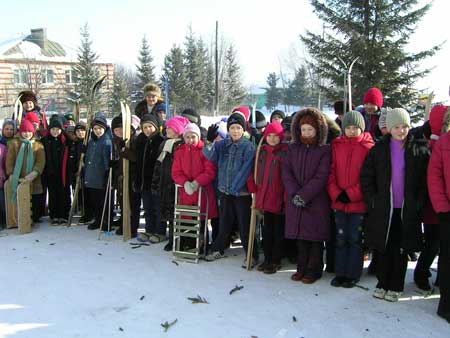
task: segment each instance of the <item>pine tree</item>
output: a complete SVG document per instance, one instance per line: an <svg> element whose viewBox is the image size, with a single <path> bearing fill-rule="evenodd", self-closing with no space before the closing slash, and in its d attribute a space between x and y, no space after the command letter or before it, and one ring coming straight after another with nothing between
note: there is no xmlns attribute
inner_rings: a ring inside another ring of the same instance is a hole
<svg viewBox="0 0 450 338"><path fill-rule="evenodd" d="M223 100L223 107L225 111L229 111L235 106L240 104L246 95L246 91L242 84L240 68L236 61L236 53L233 45L230 45L226 51L224 68L223 89L224 96L222 102Z"/></svg>
<svg viewBox="0 0 450 338"><path fill-rule="evenodd" d="M139 81L138 86L142 89L144 85L150 82L154 82L155 78L153 62L153 58L151 54L151 50L147 39L145 35L144 35L139 53L139 57L138 58L140 64L136 65L137 70L137 74Z"/></svg>
<svg viewBox="0 0 450 338"><path fill-rule="evenodd" d="M267 81L268 86L269 87L265 88L266 92L266 100L265 105L269 110L273 110L278 104L281 100L281 91L277 87L277 83L279 79L275 72L268 74Z"/></svg>
<svg viewBox="0 0 450 338"><path fill-rule="evenodd" d="M98 59L98 55L92 50L92 42L90 39L88 24L87 23L80 29L81 39L81 44L78 50L78 55L77 57L78 63L73 67L78 79L76 86L76 90L80 95L80 99L81 103L88 106L91 105L91 91L92 87L99 76L99 71L94 63Z"/></svg>
<svg viewBox="0 0 450 338"><path fill-rule="evenodd" d="M121 112L121 107L120 102L124 101L130 105L130 101L133 83L132 82L131 74L129 74L124 66L120 65L115 65L114 70L114 81L112 90L110 94L109 101L109 105L110 109L114 115Z"/></svg>
<svg viewBox="0 0 450 338"><path fill-rule="evenodd" d="M295 106L306 106L309 102L308 95L307 74L305 66L301 66L300 68L296 69L294 77L291 81L288 82L288 86L284 94L284 103L288 105Z"/></svg>
<svg viewBox="0 0 450 338"><path fill-rule="evenodd" d="M411 53L404 50L419 21L429 9L431 4L417 7L419 0L320 0L311 0L314 11L332 32L321 35L308 31L301 38L314 60L313 64L314 70L321 78L330 80L333 85L329 86L322 85L322 90L332 98L342 97L343 75L346 67L339 61L338 56L348 65L354 58L359 57L352 70L352 90L355 103L361 102L365 91L372 86L378 87L386 94L386 104L391 106L408 105L416 95L416 90L409 85L427 74L430 70L419 68L420 62L435 53L441 46L436 46L428 50L416 53ZM414 70L407 73L407 66Z"/></svg>
<svg viewBox="0 0 450 338"><path fill-rule="evenodd" d="M164 66L162 72L164 78L168 80L169 86L170 107L175 111L183 109L186 104L186 99L189 94L187 77L184 62L182 49L178 46L174 45L164 59ZM160 82L164 82L162 78Z"/></svg>

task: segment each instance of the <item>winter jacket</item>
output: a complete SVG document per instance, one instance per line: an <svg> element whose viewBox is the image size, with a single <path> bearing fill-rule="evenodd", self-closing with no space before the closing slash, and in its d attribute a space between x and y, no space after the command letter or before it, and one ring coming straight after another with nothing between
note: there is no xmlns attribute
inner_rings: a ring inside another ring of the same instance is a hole
<svg viewBox="0 0 450 338"><path fill-rule="evenodd" d="M331 144L332 141L338 137L341 136L342 133L340 125L334 120L333 120L325 114L322 115L326 118L325 119L327 124L328 130L327 135L327 139L326 144Z"/></svg>
<svg viewBox="0 0 450 338"><path fill-rule="evenodd" d="M45 151L43 146L40 141L32 140L32 147L34 155L34 165L32 171L36 171L39 175L33 180L31 188L32 194L43 194L43 189L41 180L41 176L44 170L45 166ZM19 138L14 138L8 145L6 160L6 174L8 177L13 174L16 161L17 157L19 153L22 142ZM24 178L26 175L26 160L24 160L21 173L19 178ZM27 157L27 150L24 154L24 159L28 158Z"/></svg>
<svg viewBox="0 0 450 338"><path fill-rule="evenodd" d="M0 189L3 189L4 183L4 182L6 179L6 164L7 150L7 146L3 144L0 144Z"/></svg>
<svg viewBox="0 0 450 338"><path fill-rule="evenodd" d="M365 122L365 132L369 132L372 137L375 141L378 141L382 136L382 134L378 124L380 116L380 110L373 114L369 114L365 112L364 108L361 113L363 115Z"/></svg>
<svg viewBox="0 0 450 338"><path fill-rule="evenodd" d="M427 175L429 195L434 209L437 213L441 213L450 212L450 132L442 135L438 141L434 144L428 169L428 173Z"/></svg>
<svg viewBox="0 0 450 338"><path fill-rule="evenodd" d="M153 173L151 189L153 195L159 195L160 201L161 217L164 219L172 219L174 210L175 185L172 176L172 167L174 159L175 150L184 142L180 139L167 139L162 143L161 143L157 161L156 161Z"/></svg>
<svg viewBox="0 0 450 338"><path fill-rule="evenodd" d="M185 182L189 181L191 182L195 180L203 189L200 205L202 213L206 211L206 205L208 205L208 218L214 218L218 217L217 204L213 184L217 171L216 165L205 157L202 152L204 145L201 140L195 145L182 144L178 147L175 153L172 169L172 178L175 183L182 186L180 189L180 203L184 205L198 205L198 190L191 195L187 194L184 189Z"/></svg>
<svg viewBox="0 0 450 338"><path fill-rule="evenodd" d="M135 110L135 115L139 117L141 119L143 115L148 114L148 113L153 115L157 117L158 121L160 122L160 126L164 126L164 121L159 117L155 110L156 106L162 103L164 103L164 99L159 98L156 103L153 107L151 111L149 113L148 108L147 102L145 99L141 101L136 105Z"/></svg>
<svg viewBox="0 0 450 338"><path fill-rule="evenodd" d="M46 158L46 162L43 177L44 182L48 185L62 184L64 187L72 183L67 179L71 176L68 173L69 150L65 134L61 133L58 137L54 137L49 134L42 139L44 146Z"/></svg>
<svg viewBox="0 0 450 338"><path fill-rule="evenodd" d="M151 186L154 168L158 155L160 145L163 141L162 136L157 132L148 137L143 133L139 134L136 139L136 171L133 184L133 188L135 192L146 191L151 191Z"/></svg>
<svg viewBox="0 0 450 338"><path fill-rule="evenodd" d="M92 134L89 142L87 148L84 161L84 186L88 188L97 189L103 189L106 187L109 169L112 144L109 136L106 132L99 138Z"/></svg>
<svg viewBox="0 0 450 338"><path fill-rule="evenodd" d="M369 133L365 132L358 137L350 137L342 136L334 140L332 144L332 163L330 176L328 182L328 191L331 201L331 208L342 211L346 213L363 213L367 212L367 207L364 201L360 183L360 177L361 169L370 149L374 146L374 141ZM337 200L338 197L344 190L351 201L348 203L343 203Z"/></svg>
<svg viewBox="0 0 450 338"><path fill-rule="evenodd" d="M252 172L253 164L255 153L255 147L250 141L243 136L236 142L234 142L229 138L218 141L204 147L203 150L204 155L218 166L218 190L223 193L236 196L249 194L247 187L247 181Z"/></svg>
<svg viewBox="0 0 450 338"><path fill-rule="evenodd" d="M283 183L287 194L286 209L286 218L285 237L291 239L300 239L312 241L327 241L330 237L330 203L327 191L327 184L330 172L331 160L331 151L330 146L325 144L328 133L328 128L324 116L317 110L312 112L309 110L305 112L302 111L295 114L291 128L293 143L290 144L282 172ZM301 143L300 136L299 121L306 113L316 119L319 126L318 136L319 142L314 145L308 145ZM294 205L291 201L295 195L299 195L304 201L306 206L301 208Z"/></svg>
<svg viewBox="0 0 450 338"><path fill-rule="evenodd" d="M368 218L366 224L366 240L369 247L381 252L385 252L391 221L393 209L392 202L392 184L391 179L392 173L390 147L391 135L387 134L370 150L361 170L361 186L365 201L368 207ZM405 182L404 199L402 211L402 231L401 248L408 252L421 250L422 245L421 236L421 213L426 202L426 173L429 157L429 148L426 139L416 139L409 134L405 144Z"/></svg>
<svg viewBox="0 0 450 338"><path fill-rule="evenodd" d="M288 148L287 144L281 143L275 146L271 146L267 144L262 145L259 155L258 160L256 178L256 185L257 189L256 196L256 208L260 210L267 211L276 214L280 214L284 213L285 205L284 187L281 175L283 165L286 158Z"/></svg>

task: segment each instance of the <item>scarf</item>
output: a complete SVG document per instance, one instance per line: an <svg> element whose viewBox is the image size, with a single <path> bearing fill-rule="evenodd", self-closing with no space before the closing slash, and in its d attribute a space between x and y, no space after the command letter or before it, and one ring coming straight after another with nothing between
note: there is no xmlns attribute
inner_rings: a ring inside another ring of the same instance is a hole
<svg viewBox="0 0 450 338"><path fill-rule="evenodd" d="M34 163L34 156L32 146L32 140L22 139L21 137L21 145L16 161L13 173L12 180L12 192L11 197L12 201L15 201L17 196L17 189L23 165L24 159L25 149L27 150L26 169L26 176L32 171Z"/></svg>
<svg viewBox="0 0 450 338"><path fill-rule="evenodd" d="M178 138L176 139L167 139L164 143L163 149L162 150L157 160L158 161L162 163L167 154L173 153L172 152L174 143L180 141L180 139Z"/></svg>

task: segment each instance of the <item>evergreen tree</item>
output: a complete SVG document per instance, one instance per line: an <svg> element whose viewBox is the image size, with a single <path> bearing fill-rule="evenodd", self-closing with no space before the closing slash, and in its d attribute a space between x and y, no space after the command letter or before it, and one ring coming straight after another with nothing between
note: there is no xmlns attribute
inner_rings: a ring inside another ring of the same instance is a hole
<svg viewBox="0 0 450 338"><path fill-rule="evenodd" d="M92 87L99 76L99 71L94 63L98 59L98 55L92 50L92 42L90 39L88 24L87 23L80 29L81 39L81 44L78 50L78 55L77 57L78 63L73 67L78 79L76 86L76 90L80 95L80 99L81 103L88 106L91 105L91 91Z"/></svg>
<svg viewBox="0 0 450 338"><path fill-rule="evenodd" d="M236 53L233 45L230 45L226 51L224 68L223 89L224 96L222 102L223 100L223 107L226 111L230 111L233 107L240 104L246 95L246 91L242 84L240 68L236 61Z"/></svg>
<svg viewBox="0 0 450 338"><path fill-rule="evenodd" d="M152 65L153 61L153 58L151 54L151 50L147 39L145 35L144 35L139 53L139 57L138 58L140 64L136 65L137 70L137 74L139 81L138 86L142 89L144 85L150 82L155 82L154 66Z"/></svg>
<svg viewBox="0 0 450 338"><path fill-rule="evenodd" d="M121 65L115 65L114 70L114 78L113 87L110 96L109 101L109 105L110 109L114 115L121 112L120 102L123 101L130 104L133 83L129 73L127 72L126 68Z"/></svg>
<svg viewBox="0 0 450 338"><path fill-rule="evenodd" d="M277 87L277 83L279 79L276 74L276 73L273 72L268 75L267 79L267 83L268 87L266 89L265 87L266 93L266 99L265 106L270 110L271 110L275 109L279 102L281 102L281 91Z"/></svg>
<svg viewBox="0 0 450 338"><path fill-rule="evenodd" d="M301 38L314 60L313 64L314 72L322 78L330 80L332 86L326 86L322 83L321 90L332 98L342 97L344 66L338 59L338 55L348 65L354 58L359 57L353 68L352 75L352 91L355 103L361 102L365 91L371 87L379 87L386 95L386 104L391 106L408 105L416 95L416 91L410 88L410 84L427 74L429 70L419 70L419 63L426 58L433 55L441 46L436 46L428 50L416 53L406 52L405 48L420 19L430 9L430 3L417 8L419 0L311 0L314 11L321 20L333 31L329 34L325 32L321 35L308 31ZM411 67L414 71L407 72L407 67Z"/></svg>
<svg viewBox="0 0 450 338"><path fill-rule="evenodd" d="M189 94L187 77L184 62L182 49L178 46L174 45L164 59L164 66L162 72L164 78L168 80L169 86L170 105L174 112L174 113L179 109L183 109L186 104L186 99ZM160 82L164 82L162 78Z"/></svg>
<svg viewBox="0 0 450 338"><path fill-rule="evenodd" d="M288 82L288 86L284 94L284 103L288 105L295 106L303 106L307 105L310 101L308 95L307 74L305 66L303 66L297 69L296 69L294 77L291 81Z"/></svg>

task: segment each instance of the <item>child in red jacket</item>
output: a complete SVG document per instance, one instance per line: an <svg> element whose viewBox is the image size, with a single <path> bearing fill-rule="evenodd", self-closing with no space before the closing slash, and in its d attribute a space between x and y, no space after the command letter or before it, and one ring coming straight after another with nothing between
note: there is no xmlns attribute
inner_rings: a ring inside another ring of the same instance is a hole
<svg viewBox="0 0 450 338"><path fill-rule="evenodd" d="M264 132L264 137L267 144L262 145L258 159L256 182L257 191L256 194L256 208L264 212L264 216L262 232L263 238L264 262L258 266L258 271L262 271L267 274L272 274L281 268L281 263L284 235L284 188L281 176L281 169L288 150L288 145L282 142L284 134L283 127L279 121L274 121L268 125Z"/></svg>
<svg viewBox="0 0 450 338"><path fill-rule="evenodd" d="M363 116L358 111L349 111L343 116L342 125L344 135L334 140L332 144L332 165L328 185L328 190L335 213L336 230L335 269L336 277L331 281L331 285L337 287L342 286L348 288L354 287L360 278L363 266L363 255L361 241L362 226L364 215L367 211L360 185L360 172L369 151L375 144L369 132L364 132L365 124Z"/></svg>
<svg viewBox="0 0 450 338"><path fill-rule="evenodd" d="M179 201L182 205L198 205L198 199L199 187L203 188L200 204L201 212L205 212L208 201L208 219L214 218L218 216L216 199L213 184L217 171L217 166L203 155L203 148L204 144L201 140L200 128L195 123L190 123L186 125L183 134L185 144L179 146L175 153L172 168L172 177L175 184L181 185ZM185 242L183 245L192 249L192 243Z"/></svg>

